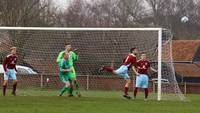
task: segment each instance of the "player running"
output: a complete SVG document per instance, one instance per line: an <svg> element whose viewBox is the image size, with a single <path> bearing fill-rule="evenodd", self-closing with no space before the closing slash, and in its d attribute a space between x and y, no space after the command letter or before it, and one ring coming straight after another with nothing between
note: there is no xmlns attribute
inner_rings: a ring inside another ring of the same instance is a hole
<svg viewBox="0 0 200 113"><path fill-rule="evenodd" d="M136 78L136 83L135 88L133 93L134 95L134 100L136 97L138 88L140 88L144 89L145 95L145 99L143 100L147 100L148 94L149 93L148 88L148 83L149 79L148 74L148 70L150 69L155 72L157 72L157 70L156 70L150 66L150 64L146 57L146 54L144 53L141 54L141 59L137 61L137 65L136 68L137 66L137 71L139 71L135 74L137 75Z"/></svg>
<svg viewBox="0 0 200 113"><path fill-rule="evenodd" d="M11 50L11 54L7 55L4 60L3 63L4 75L3 90L3 96L7 95L6 94L6 90L8 82L8 80L13 80L13 86L12 95L15 96L16 96L16 94L17 81L16 74L17 71L16 66L17 60L16 51L16 47L11 47L10 50Z"/></svg>
<svg viewBox="0 0 200 113"><path fill-rule="evenodd" d="M76 93L79 98L81 96L79 88L79 85L77 81L76 74L74 66L74 62L78 60L78 55L74 52L77 51L77 50L72 51L72 47L71 44L67 43L65 45L65 51L60 52L57 58L57 62L59 65L60 61L61 63L62 57L63 52L67 51L69 54L68 61L69 59L69 65L72 65L71 70L74 70L70 72L69 73L69 78L71 81L71 86L72 90L71 88L71 92L70 96L71 94L72 96L73 88L74 85L76 89Z"/></svg>
<svg viewBox="0 0 200 113"><path fill-rule="evenodd" d="M123 60L123 65L119 68L116 70L115 70L111 67L107 67L105 66L101 67L99 71L100 71L100 72L104 70L112 73L121 77L125 79L126 82L124 88L124 93L123 97L128 98L126 99L131 99L131 98L128 94L129 86L131 81L129 76L128 73L128 69L129 71L131 67L132 69L135 73L137 73L135 67L137 59L136 61L137 48L136 50L136 48L132 48L131 47L130 52Z"/></svg>
<svg viewBox="0 0 200 113"><path fill-rule="evenodd" d="M70 89L71 91L70 87L69 74L69 72L74 71L72 70L71 69L72 66L69 64L69 58L68 60L69 54L70 53L64 52L63 54L63 58L59 65L59 77L60 81L66 85L62 87L64 88L62 88L60 93L59 96L62 96L67 90L69 93L70 94ZM71 96L72 96L72 95L68 95Z"/></svg>

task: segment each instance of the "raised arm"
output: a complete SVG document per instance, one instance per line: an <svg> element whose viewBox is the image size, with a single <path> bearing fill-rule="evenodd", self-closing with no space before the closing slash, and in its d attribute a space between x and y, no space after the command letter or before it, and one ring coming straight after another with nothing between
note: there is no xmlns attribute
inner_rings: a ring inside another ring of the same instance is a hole
<svg viewBox="0 0 200 113"><path fill-rule="evenodd" d="M78 55L73 51L71 51L71 56L73 60L73 61L77 61L78 59Z"/></svg>
<svg viewBox="0 0 200 113"><path fill-rule="evenodd" d="M59 53L57 59L56 58L56 63L59 64L62 60L64 51L63 51Z"/></svg>
<svg viewBox="0 0 200 113"><path fill-rule="evenodd" d="M150 67L150 71L151 70L155 72L159 72L157 70L152 67Z"/></svg>

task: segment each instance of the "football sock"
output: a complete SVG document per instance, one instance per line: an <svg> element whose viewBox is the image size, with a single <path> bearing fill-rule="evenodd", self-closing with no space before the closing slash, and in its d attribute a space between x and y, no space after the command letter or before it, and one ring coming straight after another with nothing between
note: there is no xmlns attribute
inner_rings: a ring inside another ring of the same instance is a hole
<svg viewBox="0 0 200 113"><path fill-rule="evenodd" d="M3 96L5 96L6 92L6 90L7 86L5 85L3 85Z"/></svg>
<svg viewBox="0 0 200 113"><path fill-rule="evenodd" d="M103 70L105 70L109 72L113 72L113 68L111 67L103 67Z"/></svg>
<svg viewBox="0 0 200 113"><path fill-rule="evenodd" d="M68 90L69 95L73 95L73 87L71 85Z"/></svg>
<svg viewBox="0 0 200 113"><path fill-rule="evenodd" d="M16 91L17 83L13 85L13 89L12 94L16 94Z"/></svg>
<svg viewBox="0 0 200 113"><path fill-rule="evenodd" d="M70 87L68 89L68 93L69 95L73 95L73 91L72 80L70 78L69 83L70 81Z"/></svg>
<svg viewBox="0 0 200 113"><path fill-rule="evenodd" d="M124 94L127 95L128 95L128 89L130 88L126 87L124 89Z"/></svg>
<svg viewBox="0 0 200 113"><path fill-rule="evenodd" d="M148 92L149 92L147 87L146 89L145 87L145 100L148 96Z"/></svg>
<svg viewBox="0 0 200 113"><path fill-rule="evenodd" d="M135 88L134 91L134 98L136 98L138 88Z"/></svg>
<svg viewBox="0 0 200 113"><path fill-rule="evenodd" d="M80 93L79 89L79 85L77 81L76 82L75 80L74 85L76 89L76 94L79 94Z"/></svg>
<svg viewBox="0 0 200 113"><path fill-rule="evenodd" d="M62 94L64 93L69 89L69 87L68 89L65 85L61 90L60 96L64 95Z"/></svg>

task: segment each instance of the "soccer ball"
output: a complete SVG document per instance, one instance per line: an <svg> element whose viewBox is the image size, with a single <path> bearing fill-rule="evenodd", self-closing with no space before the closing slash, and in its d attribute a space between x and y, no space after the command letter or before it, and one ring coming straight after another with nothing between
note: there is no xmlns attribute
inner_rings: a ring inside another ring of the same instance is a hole
<svg viewBox="0 0 200 113"><path fill-rule="evenodd" d="M186 16L184 16L181 18L181 22L184 23L188 22L189 20L190 19Z"/></svg>

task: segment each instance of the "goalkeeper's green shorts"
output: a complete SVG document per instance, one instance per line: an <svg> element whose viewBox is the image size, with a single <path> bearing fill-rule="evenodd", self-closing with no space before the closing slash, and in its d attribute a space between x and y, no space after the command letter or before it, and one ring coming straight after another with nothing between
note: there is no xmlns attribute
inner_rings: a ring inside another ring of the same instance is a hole
<svg viewBox="0 0 200 113"><path fill-rule="evenodd" d="M75 79L76 77L76 73L74 67L72 67L70 68L74 71L73 72L69 72L69 79Z"/></svg>

